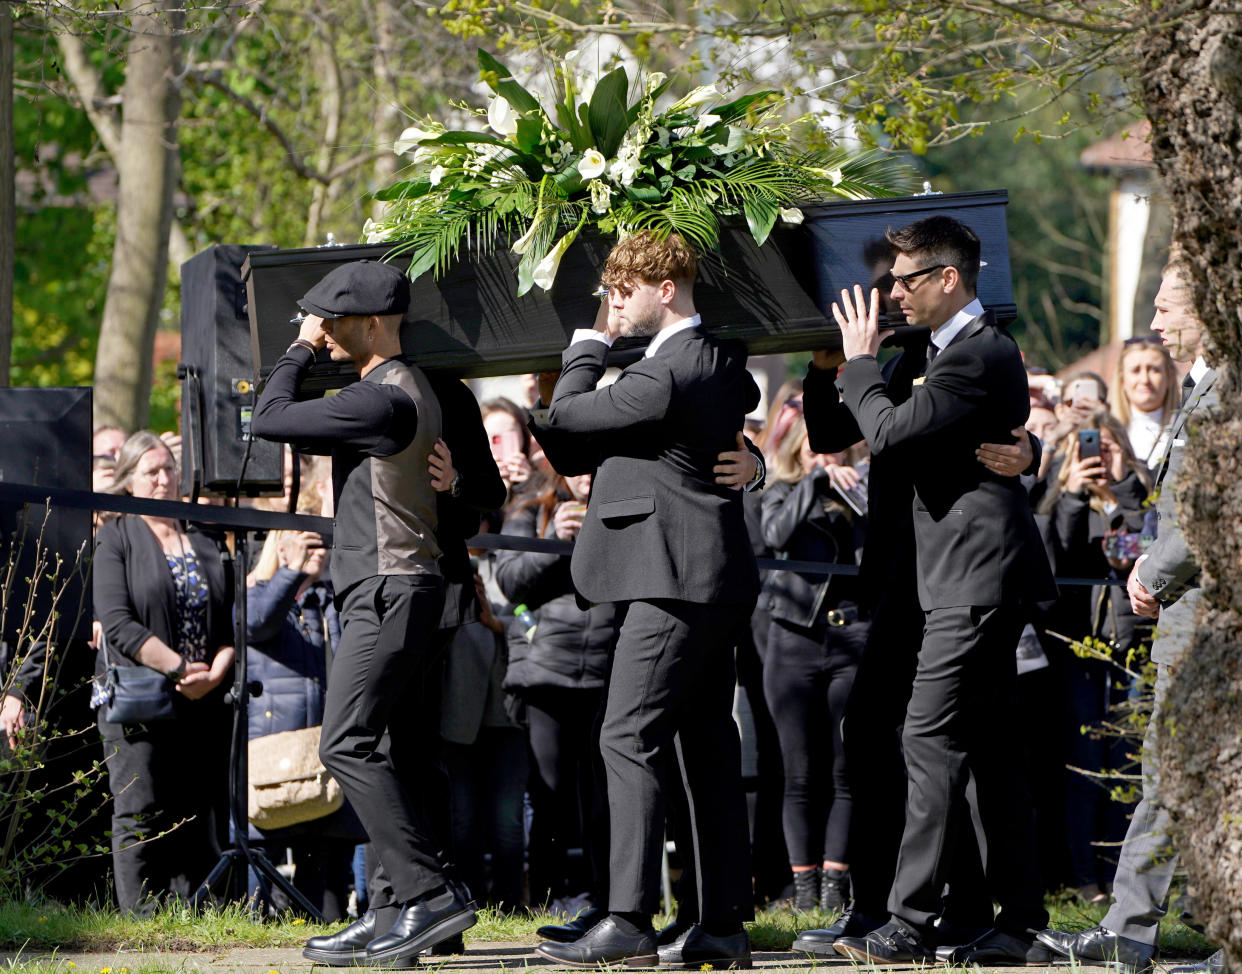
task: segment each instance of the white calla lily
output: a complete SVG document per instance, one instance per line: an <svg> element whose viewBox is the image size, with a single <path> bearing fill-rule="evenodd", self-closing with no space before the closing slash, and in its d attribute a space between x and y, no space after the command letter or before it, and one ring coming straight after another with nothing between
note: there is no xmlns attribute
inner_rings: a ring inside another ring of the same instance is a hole
<svg viewBox="0 0 1242 974"><path fill-rule="evenodd" d="M387 237L387 231L381 225L376 223L372 219L367 218L362 228L362 234L363 238L367 244L373 244L383 242Z"/></svg>
<svg viewBox="0 0 1242 974"><path fill-rule="evenodd" d="M415 148L424 140L437 138L440 133L415 127L407 127L394 144L394 152L398 155L403 155Z"/></svg>
<svg viewBox="0 0 1242 974"><path fill-rule="evenodd" d="M584 179L593 179L603 174L606 167L606 161L603 155L596 149L592 148L586 150L577 166L579 172Z"/></svg>
<svg viewBox="0 0 1242 974"><path fill-rule="evenodd" d="M670 111L693 108L714 100L720 95L714 83L696 88L679 100L671 107Z"/></svg>
<svg viewBox="0 0 1242 974"><path fill-rule="evenodd" d="M844 180L844 175L840 167L829 171L828 175L834 186L840 185Z"/></svg>
<svg viewBox="0 0 1242 974"><path fill-rule="evenodd" d="M700 133L716 124L721 120L721 116L708 113L700 116L695 126L695 132Z"/></svg>
<svg viewBox="0 0 1242 974"><path fill-rule="evenodd" d="M518 116L506 99L498 95L489 104L487 115L489 125L494 131L503 136L509 136L516 133Z"/></svg>
<svg viewBox="0 0 1242 974"><path fill-rule="evenodd" d="M533 282L545 291L550 290L554 282L560 262L566 251L576 238L579 230L576 228L563 236L548 254L537 265L532 276Z"/></svg>
<svg viewBox="0 0 1242 974"><path fill-rule="evenodd" d="M443 165L436 165L428 174L429 183L433 186L438 186L448 171Z"/></svg>
<svg viewBox="0 0 1242 974"><path fill-rule="evenodd" d="M511 245L511 252L521 255L525 255L533 242L538 224L538 220L531 223L531 225L523 236Z"/></svg>
<svg viewBox="0 0 1242 974"><path fill-rule="evenodd" d="M801 209L794 207L780 208L779 215L780 219L785 223L792 225L798 225L804 222L804 215Z"/></svg>

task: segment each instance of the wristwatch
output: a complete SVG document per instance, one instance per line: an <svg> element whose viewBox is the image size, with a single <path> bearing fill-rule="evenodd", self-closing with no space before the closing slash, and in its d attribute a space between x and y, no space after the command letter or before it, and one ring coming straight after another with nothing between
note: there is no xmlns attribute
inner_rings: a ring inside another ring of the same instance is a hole
<svg viewBox="0 0 1242 974"><path fill-rule="evenodd" d="M462 491L462 476L459 470L455 475L449 486L448 492L452 498L460 498Z"/></svg>
<svg viewBox="0 0 1242 974"><path fill-rule="evenodd" d="M178 665L164 674L170 682L177 683L185 676L187 667L187 660L181 655Z"/></svg>

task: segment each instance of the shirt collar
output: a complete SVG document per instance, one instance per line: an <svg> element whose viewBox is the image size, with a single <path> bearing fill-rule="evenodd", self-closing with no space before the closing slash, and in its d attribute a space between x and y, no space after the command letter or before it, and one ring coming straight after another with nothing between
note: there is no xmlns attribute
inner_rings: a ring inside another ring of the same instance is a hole
<svg viewBox="0 0 1242 974"><path fill-rule="evenodd" d="M970 321L984 313L984 309L980 301L976 298L961 309L947 322L932 333L931 340L940 350L944 350Z"/></svg>
<svg viewBox="0 0 1242 974"><path fill-rule="evenodd" d="M1203 379L1210 369L1204 358L1200 355L1195 361L1192 366L1189 374L1196 385Z"/></svg>
<svg viewBox="0 0 1242 974"><path fill-rule="evenodd" d="M683 319L657 332L649 344L644 354L645 359L654 356L661 345L676 333L692 328L697 327L701 324L701 316L696 314L688 318Z"/></svg>

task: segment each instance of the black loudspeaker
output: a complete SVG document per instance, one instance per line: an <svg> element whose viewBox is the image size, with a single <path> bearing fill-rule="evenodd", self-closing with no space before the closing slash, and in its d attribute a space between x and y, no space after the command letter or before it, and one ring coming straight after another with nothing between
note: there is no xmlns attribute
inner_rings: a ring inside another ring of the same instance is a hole
<svg viewBox="0 0 1242 974"><path fill-rule="evenodd" d="M0 585L4 582L11 554L17 555L4 610L3 639L11 647L17 648L28 598L33 594L33 608L26 640L36 637L53 610L53 598L60 585L47 577L60 559L60 577L67 582L55 608L58 618L50 641L61 645L72 639L89 639L91 614L90 592L83 583L90 558L91 511L62 507L20 504L0 501ZM92 392L90 388L0 388L0 481L89 491L91 487L92 425ZM40 572L36 555L41 546L48 558Z"/></svg>
<svg viewBox="0 0 1242 974"><path fill-rule="evenodd" d="M283 455L281 445L261 440L249 441L250 418L255 399L246 291L239 271L250 253L273 248L262 245L213 245L181 265L182 433L182 492L190 496L202 492L245 495L280 494L283 490Z"/></svg>

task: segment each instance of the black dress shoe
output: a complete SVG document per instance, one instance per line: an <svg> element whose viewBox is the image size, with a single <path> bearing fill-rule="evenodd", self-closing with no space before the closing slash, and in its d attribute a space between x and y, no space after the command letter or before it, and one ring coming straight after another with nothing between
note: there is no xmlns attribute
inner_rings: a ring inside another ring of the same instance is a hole
<svg viewBox="0 0 1242 974"><path fill-rule="evenodd" d="M837 953L850 959L866 963L881 962L929 962L935 960L935 953L916 932L898 922L891 921L861 937L838 937L833 945Z"/></svg>
<svg viewBox="0 0 1242 974"><path fill-rule="evenodd" d="M356 963L366 963L366 946L380 935L376 930L376 911L370 909L363 916L335 934L309 938L303 951L303 956L317 963L333 966L350 966Z"/></svg>
<svg viewBox="0 0 1242 974"><path fill-rule="evenodd" d="M867 916L859 912L847 910L828 928L802 931L793 942L792 949L816 956L835 958L839 956L834 947L835 941L841 937L861 938L882 925L882 921Z"/></svg>
<svg viewBox="0 0 1242 974"><path fill-rule="evenodd" d="M1223 974L1225 964L1223 950L1218 950L1203 962L1199 964L1175 966L1168 968L1166 974Z"/></svg>
<svg viewBox="0 0 1242 974"><path fill-rule="evenodd" d="M1033 934L1021 935L993 929L969 943L960 946L937 948L936 961L956 966L1051 966L1054 954L1047 946L1035 940Z"/></svg>
<svg viewBox="0 0 1242 974"><path fill-rule="evenodd" d="M707 933L699 924L694 924L675 941L658 949L660 966L697 968L708 965L716 969L750 969L752 965L749 937L744 930L728 936L714 936Z"/></svg>
<svg viewBox="0 0 1242 974"><path fill-rule="evenodd" d="M577 941L599 923L606 918L608 914L606 910L595 908L588 908L580 913L575 918L564 924L550 924L539 927L536 931L536 936L546 941L561 943L571 943Z"/></svg>
<svg viewBox="0 0 1242 974"><path fill-rule="evenodd" d="M465 950L464 937L459 933L436 943L422 953L426 955L437 956L448 956L464 954Z"/></svg>
<svg viewBox="0 0 1242 974"><path fill-rule="evenodd" d="M655 966L658 960L654 928L640 929L622 918L610 914L577 941L569 944L552 942L540 944L536 949L538 953L556 962L576 966L594 967L599 964L610 964L623 961L629 966Z"/></svg>
<svg viewBox="0 0 1242 974"><path fill-rule="evenodd" d="M390 931L367 946L366 963L370 965L398 966L403 962L415 961L421 951L464 931L476 924L476 915L469 903L464 901L458 888L450 886L440 893L409 903L402 908Z"/></svg>
<svg viewBox="0 0 1242 974"><path fill-rule="evenodd" d="M685 934L696 924L692 921L685 919L679 914L673 921L658 931L656 941L658 948L670 945L677 941L684 939Z"/></svg>
<svg viewBox="0 0 1242 974"><path fill-rule="evenodd" d="M1118 935L1100 925L1077 933L1066 932L1049 929L1038 932L1036 939L1055 953L1073 960L1098 962L1117 967L1131 974L1143 974L1151 968L1155 952L1155 946Z"/></svg>

